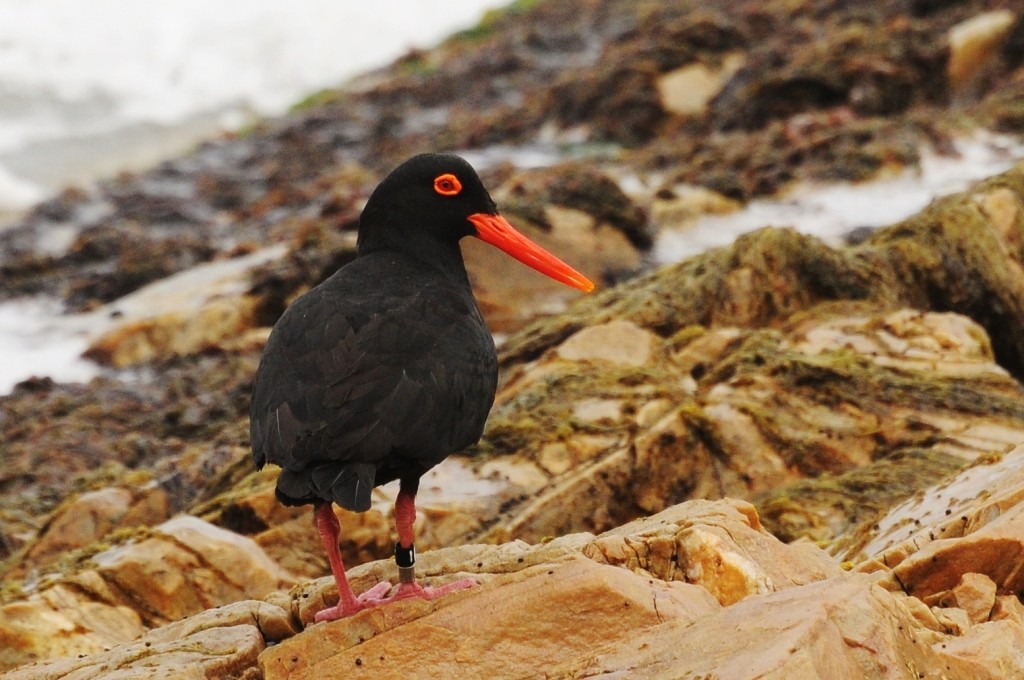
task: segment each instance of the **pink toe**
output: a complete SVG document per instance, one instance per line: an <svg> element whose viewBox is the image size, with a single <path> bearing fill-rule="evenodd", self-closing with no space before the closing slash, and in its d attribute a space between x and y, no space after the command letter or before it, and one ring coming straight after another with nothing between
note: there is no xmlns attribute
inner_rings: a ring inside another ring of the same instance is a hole
<svg viewBox="0 0 1024 680"><path fill-rule="evenodd" d="M369 604L378 600L385 595L391 590L392 586L389 582L384 581L377 584L360 595L357 598L359 602Z"/></svg>

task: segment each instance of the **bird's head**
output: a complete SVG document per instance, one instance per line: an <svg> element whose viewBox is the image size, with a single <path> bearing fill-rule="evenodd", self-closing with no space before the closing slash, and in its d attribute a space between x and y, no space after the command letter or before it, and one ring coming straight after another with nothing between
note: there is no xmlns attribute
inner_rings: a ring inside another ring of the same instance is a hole
<svg viewBox="0 0 1024 680"><path fill-rule="evenodd" d="M455 244L465 236L474 236L498 248L532 268L566 285L588 292L595 286L588 279L516 230L498 213L497 208L474 169L463 158L448 154L422 154L410 158L390 173L372 193L360 217L359 248L361 253L371 248L393 248L407 250L411 247L429 249L431 244Z"/></svg>

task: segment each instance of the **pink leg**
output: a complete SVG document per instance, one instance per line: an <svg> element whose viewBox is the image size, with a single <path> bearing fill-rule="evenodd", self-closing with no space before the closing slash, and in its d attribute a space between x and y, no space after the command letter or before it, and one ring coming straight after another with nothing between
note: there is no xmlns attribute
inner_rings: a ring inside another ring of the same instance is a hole
<svg viewBox="0 0 1024 680"><path fill-rule="evenodd" d="M416 580L414 574L415 552L414 543L415 493L402 488L396 500L396 523L399 539L395 549L396 561L399 566L399 588L393 596L384 597L391 589L391 583L382 582L358 596L354 595L346 577L338 543L340 527L330 503L318 504L315 508L315 517L319 533L326 549L339 594L339 605L318 612L315 618L316 622L333 620L349 616L369 607L380 606L394 601L415 597L432 600L447 594L478 585L471 579L464 579L436 587L423 587Z"/></svg>
<svg viewBox="0 0 1024 680"><path fill-rule="evenodd" d="M398 600L416 597L432 600L453 592L476 586L476 582L470 579L464 579L441 586L429 588L421 586L416 580L414 574L415 550L414 546L415 493L402 488L399 493L395 503L396 525L399 538L395 548L396 562L399 567L399 586L397 592L388 598L378 597L365 600L366 606L377 606Z"/></svg>
<svg viewBox="0 0 1024 680"><path fill-rule="evenodd" d="M385 583L379 584L357 598L354 594L347 579L338 543L340 527L330 502L315 505L314 515L318 531L328 556L332 572L336 582L339 595L338 606L326 608L315 615L315 621L333 620L349 616L368 606L363 600L375 600L390 590L390 584Z"/></svg>

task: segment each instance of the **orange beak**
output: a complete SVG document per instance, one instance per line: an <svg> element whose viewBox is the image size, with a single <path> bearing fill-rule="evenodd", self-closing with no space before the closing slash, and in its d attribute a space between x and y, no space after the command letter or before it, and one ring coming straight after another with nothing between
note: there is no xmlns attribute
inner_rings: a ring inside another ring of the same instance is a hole
<svg viewBox="0 0 1024 680"><path fill-rule="evenodd" d="M477 213L469 216L468 220L475 226L478 238L498 248L526 265L547 276L568 286L587 292L593 291L594 285L590 280L519 232L503 217L497 214Z"/></svg>

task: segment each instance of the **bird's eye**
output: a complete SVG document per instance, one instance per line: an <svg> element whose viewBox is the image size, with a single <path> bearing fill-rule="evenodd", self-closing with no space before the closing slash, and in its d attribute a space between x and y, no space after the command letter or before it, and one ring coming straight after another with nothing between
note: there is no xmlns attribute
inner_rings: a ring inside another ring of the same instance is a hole
<svg viewBox="0 0 1024 680"><path fill-rule="evenodd" d="M435 192L443 196L454 196L459 194L462 189L461 183L455 175L450 173L446 173L438 176L434 180L434 188Z"/></svg>

